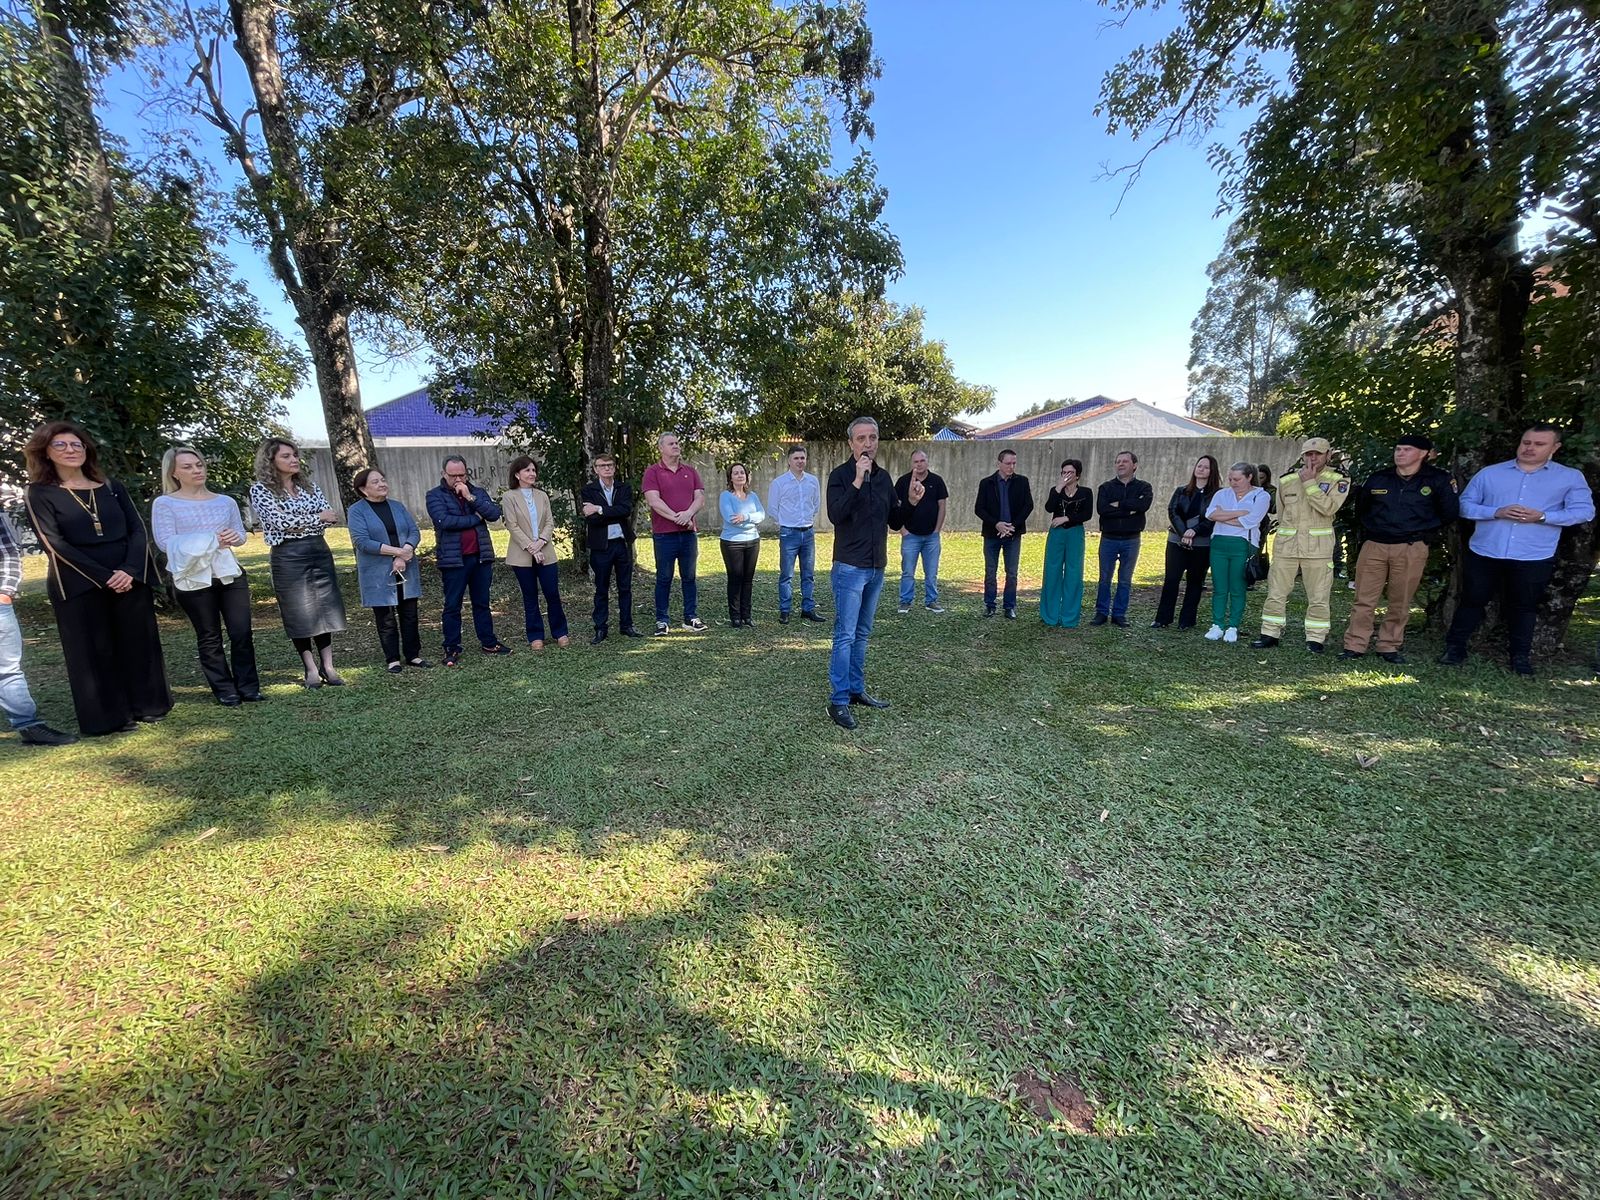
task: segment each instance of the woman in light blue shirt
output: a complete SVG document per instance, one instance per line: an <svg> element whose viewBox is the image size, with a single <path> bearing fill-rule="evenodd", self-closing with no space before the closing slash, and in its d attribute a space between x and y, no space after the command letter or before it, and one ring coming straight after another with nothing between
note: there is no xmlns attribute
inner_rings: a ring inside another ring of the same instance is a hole
<svg viewBox="0 0 1600 1200"><path fill-rule="evenodd" d="M1268 512L1270 499L1266 492L1255 485L1256 467L1251 463L1237 462L1229 469L1226 486L1213 494L1205 513L1206 519L1213 522L1210 559L1213 589L1212 611L1213 624L1205 635L1206 640L1236 643L1246 604L1245 565L1260 543L1260 527Z"/></svg>
<svg viewBox="0 0 1600 1200"><path fill-rule="evenodd" d="M754 576L760 548L759 524L766 517L759 498L750 485L748 468L742 462L729 465L726 475L728 487L720 496L722 524L720 544L727 574L729 624L733 627L753 628L751 611Z"/></svg>

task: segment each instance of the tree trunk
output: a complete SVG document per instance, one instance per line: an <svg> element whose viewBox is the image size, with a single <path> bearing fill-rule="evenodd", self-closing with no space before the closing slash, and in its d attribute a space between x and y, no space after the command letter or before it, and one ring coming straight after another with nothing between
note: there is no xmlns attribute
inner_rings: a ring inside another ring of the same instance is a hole
<svg viewBox="0 0 1600 1200"><path fill-rule="evenodd" d="M601 59L595 0L567 0L571 49L572 84L579 185L579 227L582 235L583 301L579 332L581 343L581 435L585 466L600 452L612 452L611 405L616 368L616 293L611 234L612 196L608 138L601 78ZM583 551L586 528L579 520L574 543Z"/></svg>
<svg viewBox="0 0 1600 1200"><path fill-rule="evenodd" d="M611 237L611 186L607 131L603 110L599 38L595 0L567 0L572 56L572 81L580 195L579 200L583 258L582 369L582 438L586 461L609 447L611 394L615 371L616 300Z"/></svg>
<svg viewBox="0 0 1600 1200"><path fill-rule="evenodd" d="M233 132L234 145L268 229L268 259L296 311L296 318L305 334L319 390L339 492L346 509L359 498L353 487L354 472L374 461L375 451L361 403L359 372L349 325L351 306L339 276L345 232L337 215L344 206L325 190L320 203L310 194L302 167L301 147L288 108L277 40L276 9L266 0L229 0L236 49L248 75L272 169L269 175L251 166L241 130Z"/></svg>
<svg viewBox="0 0 1600 1200"><path fill-rule="evenodd" d="M90 194L91 222L89 232L102 242L110 242L114 232L115 202L109 163L105 153L101 127L94 112L94 102L72 38L72 33L60 0L46 0L39 10L40 27L53 81L53 93L63 101L58 114L62 129L61 143L75 159L74 167Z"/></svg>
<svg viewBox="0 0 1600 1200"><path fill-rule="evenodd" d="M299 319L305 329L319 391L339 493L346 509L360 497L352 484L358 470L375 464L375 450L362 406L359 375L346 311L320 309L311 316L314 323Z"/></svg>

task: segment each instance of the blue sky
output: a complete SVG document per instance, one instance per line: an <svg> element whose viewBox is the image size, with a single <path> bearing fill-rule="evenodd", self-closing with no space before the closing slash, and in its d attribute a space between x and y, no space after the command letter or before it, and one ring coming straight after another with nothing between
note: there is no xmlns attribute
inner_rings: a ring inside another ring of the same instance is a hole
<svg viewBox="0 0 1600 1200"><path fill-rule="evenodd" d="M1109 137L1093 111L1102 75L1133 46L1157 39L1173 18L1165 11L1137 13L1124 29L1110 25L1108 11L1084 0L869 0L869 20L884 69L872 111L877 136L869 145L890 196L885 218L902 243L906 268L890 295L926 310L925 333L946 343L958 375L997 390L996 407L981 420L992 424L1046 398L1133 397L1176 411L1184 402L1190 324L1205 295L1205 267L1221 247L1226 221L1213 218L1217 187L1201 146L1169 145L1151 157L1138 184L1123 197L1121 181L1102 178L1103 168L1131 162L1141 150L1128 140ZM382 363L362 350L364 399L369 407L416 387L426 372L427 362ZM252 248L235 246L236 263L277 325L298 342L300 333L281 291ZM120 76L107 86L108 126L138 147L142 113L134 84ZM290 405L290 425L302 437L321 438L325 433L314 386L308 383Z"/></svg>

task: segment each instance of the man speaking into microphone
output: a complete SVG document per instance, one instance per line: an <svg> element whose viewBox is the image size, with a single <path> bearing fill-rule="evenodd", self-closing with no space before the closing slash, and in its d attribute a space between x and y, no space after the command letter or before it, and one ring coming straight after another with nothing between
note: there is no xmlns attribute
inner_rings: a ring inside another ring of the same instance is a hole
<svg viewBox="0 0 1600 1200"><path fill-rule="evenodd" d="M829 668L830 696L829 717L843 729L857 728L851 705L886 708L889 703L866 693L864 674L868 643L885 574L889 527L900 528L907 511L922 500L924 485L913 478L904 506L897 495L891 475L875 463L879 435L876 421L860 416L850 424L847 435L852 457L829 473L826 496L829 519L834 528L833 553L830 581L834 599L834 626Z"/></svg>

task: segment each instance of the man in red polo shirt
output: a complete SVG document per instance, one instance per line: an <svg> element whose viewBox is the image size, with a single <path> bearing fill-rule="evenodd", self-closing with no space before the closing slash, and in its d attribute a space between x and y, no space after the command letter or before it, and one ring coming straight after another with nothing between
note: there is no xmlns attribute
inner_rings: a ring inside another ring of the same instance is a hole
<svg viewBox="0 0 1600 1200"><path fill-rule="evenodd" d="M644 471L642 491L651 512L652 537L656 566L655 602L656 636L669 633L668 610L675 564L682 584L685 629L699 632L707 628L697 615L696 567L697 555L697 515L705 503L704 485L695 469L683 461L679 438L669 431L658 438L660 460Z"/></svg>

